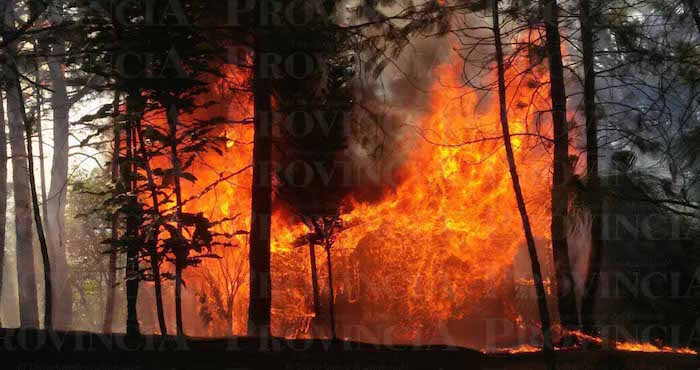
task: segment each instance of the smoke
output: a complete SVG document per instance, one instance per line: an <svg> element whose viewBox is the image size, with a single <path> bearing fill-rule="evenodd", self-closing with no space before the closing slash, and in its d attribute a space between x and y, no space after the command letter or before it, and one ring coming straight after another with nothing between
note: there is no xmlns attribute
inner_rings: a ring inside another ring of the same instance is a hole
<svg viewBox="0 0 700 370"><path fill-rule="evenodd" d="M415 127L421 127L420 118L430 112L431 92L436 82L435 68L449 61L451 50L451 44L448 38L434 38L414 37L396 59L389 59L385 69L375 79L368 69L362 53L358 53L356 66L357 76L354 86L355 103L347 125L350 129L348 156L355 170L354 183L357 189L353 192L356 200L373 202L381 200L386 193L392 191L402 182L401 169L417 140L423 140L415 133ZM387 13L391 13L393 9L388 9Z"/></svg>
<svg viewBox="0 0 700 370"><path fill-rule="evenodd" d="M414 37L403 49L396 59L385 56L381 73L377 74L371 69L377 64L368 62L374 51L361 46L340 56L350 61L347 66L354 76L341 86L333 85L339 69L333 62L325 66L318 79L284 81L277 89L286 105L281 107L282 135L277 144L276 174L281 201L277 208L318 208L320 202L335 204L351 195L354 200L364 202L378 202L402 182L402 169L406 165L406 159L419 138L414 127L420 126L419 119L430 112L431 92L436 80L435 68L448 60L451 50L448 38ZM336 18L341 23L364 22L355 18L351 1L336 7ZM323 90L319 85L326 87L330 92L318 97L324 101L321 107L304 96ZM300 111L305 112L307 122L298 119ZM385 10L388 15L399 10L389 8ZM318 110L324 116L311 118ZM311 36L296 35L304 40Z"/></svg>

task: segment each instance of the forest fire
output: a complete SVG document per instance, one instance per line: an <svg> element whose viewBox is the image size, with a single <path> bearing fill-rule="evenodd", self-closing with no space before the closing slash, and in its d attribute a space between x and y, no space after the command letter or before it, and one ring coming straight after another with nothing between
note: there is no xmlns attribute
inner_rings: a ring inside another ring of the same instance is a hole
<svg viewBox="0 0 700 370"><path fill-rule="evenodd" d="M700 7L689 0L618 1L310 0L9 1L0 9L0 205L0 345L6 367L31 368L439 368L528 369L539 368L700 369Z"/></svg>
<svg viewBox="0 0 700 370"><path fill-rule="evenodd" d="M588 347L599 348L605 348L619 351L657 353L671 353L689 355L697 355L697 351L689 348L673 348L669 346L659 345L648 343L644 343L625 341L605 341L600 338L587 335L578 331L574 331L567 333L572 337L576 338L577 344L566 347L557 347L557 349L570 350ZM509 354L537 352L542 348L528 344L524 344L517 347L507 348L500 348L488 351L488 353L505 353Z"/></svg>
<svg viewBox="0 0 700 370"><path fill-rule="evenodd" d="M499 129L497 100L474 91L445 87L462 80L460 58L436 68L437 81L430 96L430 113L400 128L402 141L391 155L401 158L397 166L368 175L392 178L380 200L365 201L351 194L344 202L343 221L346 227L337 238L334 249L337 305L349 307L340 320L341 338L389 343L442 343L493 347L484 336L450 333L449 323L479 320L480 310L503 316L517 328L536 327L538 322L530 308L534 295L531 273L523 265L524 244ZM213 219L232 219L219 227L219 232L238 235L227 241L235 248L223 250L224 259L204 260L203 270L234 270L238 280L219 274L193 272L190 277L206 292L230 297L230 312L213 320L229 320L230 331L210 331L210 335L245 334L247 298L246 273L247 235L241 231L249 230L252 126L238 124L218 133L228 140L224 154L208 153L194 169L200 184L214 184L198 188L186 183L183 192L192 199L185 207L188 212L203 212ZM538 89L547 83L547 70L541 66L524 74L530 66L526 56L519 55L507 71L507 78L520 86L508 93L516 159L525 182L523 186L540 252L546 259L551 258L548 239L551 157L546 133L551 129L548 116L539 113L546 110L547 93ZM312 311L308 248L297 243L309 230L287 211L278 208L272 218L273 333L293 339L328 334L310 332ZM238 122L248 119L252 106L249 99L238 96L229 103L227 114L231 121ZM613 348L624 351L696 353L688 348L675 349L640 343L619 342ZM518 353L539 351L539 346L519 343L515 336L506 340L515 346L488 352ZM325 258L317 252L322 295L326 295ZM244 83L246 75L237 70L226 77L226 85ZM552 270L545 261L547 295L553 294ZM585 342L601 344L603 340L578 333ZM556 308L550 298L550 311L556 318ZM215 293L212 285L221 285Z"/></svg>
<svg viewBox="0 0 700 370"><path fill-rule="evenodd" d="M659 347L651 344L635 343L616 343L613 349L620 351L636 352L659 353L671 353L689 355L698 355L697 351L687 348L673 348L666 346ZM491 353L504 353L508 354L527 353L532 353L541 351L541 348L527 344L518 347L498 349L488 352ZM564 348L565 349L575 349L581 347L576 346Z"/></svg>
<svg viewBox="0 0 700 370"><path fill-rule="evenodd" d="M524 274L518 271L513 278L513 262L524 242L501 139L497 103L494 97L445 87L440 84L460 81L460 64L457 58L453 63L438 66L435 72L439 80L430 96L430 113L400 128L401 141L392 155L402 159L396 167L375 169L380 176L395 179L379 201L364 201L352 195L345 200L343 222L348 227L339 234L334 247L336 283L340 303L362 307L355 313L354 324L377 328L397 327L389 337L379 336L368 340L394 342L461 342L465 339L439 338L449 320L467 320L477 305L494 305L486 297L503 302L493 312L503 312L514 321L518 315L514 297L508 297L504 286L512 286ZM526 57L521 57L509 69L509 78L521 79L522 87L511 92L514 144L525 182L523 187L531 208L533 225L544 252L548 235L548 186L550 159L546 152L547 140L538 137L538 133L547 131L545 120L537 115L544 98L533 98L536 88L546 82L543 71L517 76L529 66ZM184 207L189 212L204 212L214 219L238 217L222 226L228 233L249 229L250 201L250 169L252 126L236 125L219 134L229 139L223 157L211 152L195 167L198 184L216 184ZM284 316L302 316L310 314L310 278L307 248L295 247L294 241L309 230L279 209L274 215L272 229L273 307L280 318L272 330L279 335L295 336L283 328ZM250 116L250 101L237 99L229 104L229 120L240 121ZM246 293L236 296L236 333L244 332ZM185 198L201 193L205 189L184 184ZM232 242L245 254L246 235L240 235ZM342 336L351 338L361 334L355 326ZM227 79L243 81L242 76L232 73ZM204 260L204 269L220 262ZM324 275L325 268L318 267L319 274ZM228 178L230 173L244 172ZM322 267L324 258L318 255Z"/></svg>
<svg viewBox="0 0 700 370"><path fill-rule="evenodd" d="M5 367L60 368L514 368L700 368L700 48L700 9L695 0L644 1L285 0L9 1L0 8L0 253L0 345Z"/></svg>

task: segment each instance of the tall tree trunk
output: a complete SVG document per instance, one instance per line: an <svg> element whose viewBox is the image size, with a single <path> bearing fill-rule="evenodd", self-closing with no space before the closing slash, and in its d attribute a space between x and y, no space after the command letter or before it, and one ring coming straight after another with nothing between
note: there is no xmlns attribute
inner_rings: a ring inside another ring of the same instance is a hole
<svg viewBox="0 0 700 370"><path fill-rule="evenodd" d="M176 260L175 265L175 299L176 321L176 332L179 340L183 340L184 334L182 315L182 271L185 266L188 253L183 235L182 216L182 202L181 181L182 172L180 162L178 157L177 140L178 111L176 106L172 105L167 107L166 115L170 130L171 165L173 169L175 194L176 198L176 217L177 237L178 241L175 253Z"/></svg>
<svg viewBox="0 0 700 370"><path fill-rule="evenodd" d="M557 283L557 293L560 319L563 326L568 329L575 329L578 325L578 312L568 251L567 234L568 201L567 186L570 175L568 125L566 107L566 98L559 26L559 8L556 0L542 0L545 14L546 50L549 62L554 146L551 233L555 272Z"/></svg>
<svg viewBox="0 0 700 370"><path fill-rule="evenodd" d="M5 113L2 95L2 91L0 88L0 303L1 303L3 283L5 256L6 229L7 211L7 143ZM2 327L2 323L0 321L0 327Z"/></svg>
<svg viewBox="0 0 700 370"><path fill-rule="evenodd" d="M603 246L602 239L602 201L599 189L600 182L598 170L599 164L596 108L595 101L596 78L594 54L594 19L592 12L590 0L580 0L580 16L584 77L584 104L586 127L588 188L591 195L591 218L589 263L585 279L581 308L582 330L588 334L593 334L595 325L594 316L595 299L598 289Z"/></svg>
<svg viewBox="0 0 700 370"><path fill-rule="evenodd" d="M50 298L52 294L51 283L51 263L48 254L48 247L44 231L45 223L48 218L46 201L47 199L46 190L43 141L42 118L42 105L43 101L41 83L42 82L39 63L37 61L35 74L36 92L36 125L38 141L40 177L41 200L37 199L36 190L36 184L32 184L32 188L35 216L35 222L37 222L37 230L44 260L45 278L48 282L49 289L44 290L46 297ZM30 121L25 123L27 134L28 157L30 161L29 168L34 168L33 162ZM51 312L53 304L49 298L45 303L45 312ZM51 315L44 314L50 320L45 322L45 327L52 328ZM30 182L34 182L34 174L32 170L29 175L31 175ZM41 214L38 213L39 203L41 206Z"/></svg>
<svg viewBox="0 0 700 370"><path fill-rule="evenodd" d="M45 164L44 147L42 121L42 108L43 98L42 94L40 68L39 64L37 62L36 79L35 77L37 87L36 96L36 120L38 144L39 156L40 178L41 202L42 214L42 218L45 224L48 219L47 202L46 183Z"/></svg>
<svg viewBox="0 0 700 370"><path fill-rule="evenodd" d="M8 122L10 138L15 216L16 254L18 281L20 326L38 328L39 324L38 304L35 274L30 190L29 190L27 157L21 111L21 103L20 88L17 84L19 76L10 76L6 81ZM13 31L15 19L14 12L15 1L8 1L5 10L5 18L3 23L5 35ZM7 70L11 73L17 70L15 63L17 52L17 41L8 44L6 51L8 55Z"/></svg>
<svg viewBox="0 0 700 370"><path fill-rule="evenodd" d="M254 106L254 119L252 203L249 258L250 270L250 279L248 319L248 336L270 337L271 297L270 254L271 200L271 181L272 123L270 118L271 102L268 76L264 76L265 67L262 62L262 55L265 51L264 43L265 35L263 30L257 30L255 37L254 73L253 82Z"/></svg>
<svg viewBox="0 0 700 370"><path fill-rule="evenodd" d="M315 250L315 245L314 241L309 243L310 258L310 262L312 282L312 287L313 303L315 318L317 319L321 317L320 304L320 296L319 289L317 268Z"/></svg>
<svg viewBox="0 0 700 370"><path fill-rule="evenodd" d="M334 305L334 292L332 272L331 255L331 246L326 239L324 248L326 252L327 258L328 273L329 291L329 309L330 317L331 333L331 337L333 340L337 339L336 332L335 314Z"/></svg>
<svg viewBox="0 0 700 370"><path fill-rule="evenodd" d="M125 130L126 134L125 153L125 162L121 171L124 184L129 195L129 204L126 219L126 294L127 304L126 333L128 338L133 339L140 337L140 331L137 310L138 291L140 278L139 269L139 246L137 213L140 209L135 194L135 176L133 152L133 131L135 126L135 121L141 119L141 97L138 90L130 90L127 96L127 118Z"/></svg>
<svg viewBox="0 0 700 370"><path fill-rule="evenodd" d="M158 239L160 231L159 222L161 215L158 202L158 194L146 147L142 134L141 122L137 121L137 132L140 150L145 171L147 175L147 182L153 204L152 209L153 226L151 232L149 247L151 266L154 282L155 297L156 303L158 321L161 335L166 337L168 334L164 314L164 310L162 296L162 286L160 270L160 258L158 254Z"/></svg>
<svg viewBox="0 0 700 370"><path fill-rule="evenodd" d="M498 0L493 0L492 6L493 28L497 60L498 88L500 111L500 118L508 164L518 208L521 218L526 241L531 262L532 274L536 292L544 344L543 348L545 352L553 352L553 345L551 327L551 323L541 271L534 238L520 183L510 136L506 102L507 96L505 77L504 55L502 46L498 5Z"/></svg>
<svg viewBox="0 0 700 370"><path fill-rule="evenodd" d="M15 87L19 96L20 109L25 133L26 141L29 184L34 218L42 256L44 276L44 327L50 330L53 328L52 321L52 291L51 268L47 243L44 233L34 171L34 162L32 138L32 124L27 115L19 77L19 72L15 67Z"/></svg>
<svg viewBox="0 0 700 370"><path fill-rule="evenodd" d="M103 326L103 333L111 333L113 322L115 303L117 271L116 265L119 234L119 211L114 211L111 216L111 236L112 244L109 253L107 287L107 299L105 305L105 312ZM120 92L117 90L114 95L113 106L113 132L114 138L111 168L111 182L116 185L119 181L119 166L121 146L121 130L119 123ZM112 197L116 198L119 194L119 189L115 186Z"/></svg>
<svg viewBox="0 0 700 370"><path fill-rule="evenodd" d="M66 55L66 44L58 38L59 42L54 42L50 45L51 51L48 57L48 65L52 92L51 97L51 103L53 114L53 152L51 178L48 196L47 207L48 217L46 221L51 260L54 266L53 278L56 293L54 304L56 308L55 323L56 328L62 330L70 329L72 321L72 302L73 292L72 285L69 280L65 241L65 215L67 191L69 156L69 116L70 104L68 96L64 70L64 62ZM63 20L63 11L60 3L51 8L51 23L60 24Z"/></svg>

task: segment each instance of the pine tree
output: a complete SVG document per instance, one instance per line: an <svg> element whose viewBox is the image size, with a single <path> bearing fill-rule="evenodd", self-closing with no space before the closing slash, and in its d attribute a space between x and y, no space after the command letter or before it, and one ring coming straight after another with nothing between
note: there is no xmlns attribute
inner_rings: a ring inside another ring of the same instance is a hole
<svg viewBox="0 0 700 370"><path fill-rule="evenodd" d="M579 322L574 286L574 282L569 257L567 235L568 230L567 223L569 202L568 191L568 183L572 174L569 152L569 133L566 104L567 100L564 77L564 69L562 60L559 15L560 10L556 0L543 0L542 5L544 16L544 25L546 33L545 48L549 66L550 85L554 147L552 197L552 211L551 234L557 284L557 295L561 323L566 328L572 330L577 329Z"/></svg>
<svg viewBox="0 0 700 370"><path fill-rule="evenodd" d="M535 242L523 194L521 187L510 134L508 115L504 54L502 43L501 24L499 17L499 11L498 0L493 0L491 6L493 31L495 44L498 83L499 111L504 143L512 182L522 223L532 267L532 274L536 292L545 352L552 352L554 348L552 338L551 324L541 270Z"/></svg>

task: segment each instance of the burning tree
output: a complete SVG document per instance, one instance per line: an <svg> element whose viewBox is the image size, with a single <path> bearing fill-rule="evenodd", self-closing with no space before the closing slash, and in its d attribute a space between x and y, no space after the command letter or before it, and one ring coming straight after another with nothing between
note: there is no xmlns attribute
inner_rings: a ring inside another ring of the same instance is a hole
<svg viewBox="0 0 700 370"><path fill-rule="evenodd" d="M213 330L215 334L224 335L230 338L235 333L234 326L236 322L245 322L245 319L239 321L235 315L237 299L241 290L248 283L247 258L247 248L239 246L224 247L217 258L212 259L200 268L195 269L193 273L200 281L200 288L198 293L202 306L201 313L206 313L212 316L204 322L214 321ZM219 322L226 323L225 329L219 331Z"/></svg>
<svg viewBox="0 0 700 370"><path fill-rule="evenodd" d="M350 55L343 51L347 41L345 34L328 29L327 23L333 19L322 19L318 23L296 32L292 36L299 45L311 45L303 50L310 55L314 55L319 61L315 69L308 71L304 80L288 77L278 81L274 90L280 102L280 111L283 118L280 127L279 166L276 172L278 196L308 229L308 233L295 242L297 246L308 245L311 265L313 306L317 321L321 317L317 276L315 246L320 246L326 251L328 274L331 338L336 339L332 259L331 250L339 233L343 231L343 199L352 191L353 185L348 166L352 165L345 153L347 148L349 117L353 101L350 84L353 74ZM287 50L288 55L293 56L296 50Z"/></svg>
<svg viewBox="0 0 700 370"><path fill-rule="evenodd" d="M223 244L215 239L218 234L211 231L217 224L211 222L200 212L191 213L184 210L187 200L182 195L182 180L194 182L197 178L188 171L200 152L220 151L221 139L210 133L224 120L220 117L197 118L196 111L212 105L207 99L199 99L208 88L207 75L216 74L210 56L215 54L195 27L204 16L205 3L174 8L170 1L155 1L146 9L139 4L127 2L102 9L84 3L84 20L94 31L93 41L84 46L83 51L94 53L97 57L83 64L83 68L104 78L115 91L115 103L105 107L92 119L123 113L123 119L114 121L115 148L113 161L119 163L121 180L107 206L120 212L125 218L125 232L107 241L118 251L125 251L127 255L127 285L128 315L127 326L129 334L138 334L138 321L136 317L136 302L139 280L146 278L155 282L159 322L162 335L167 334L161 299L160 279L174 276L177 334L183 337L181 301L182 270L189 266L199 264L213 245ZM159 271L163 260L174 262L175 275ZM119 95L126 94L126 103L123 110L119 110ZM143 16L147 10L163 16L156 19ZM140 268L141 261L147 261L150 268L144 271Z"/></svg>

